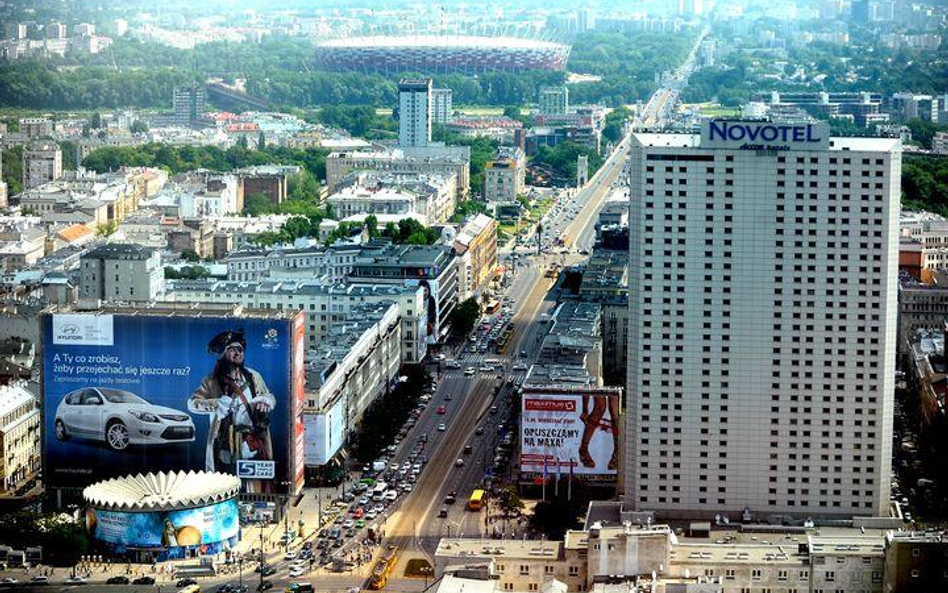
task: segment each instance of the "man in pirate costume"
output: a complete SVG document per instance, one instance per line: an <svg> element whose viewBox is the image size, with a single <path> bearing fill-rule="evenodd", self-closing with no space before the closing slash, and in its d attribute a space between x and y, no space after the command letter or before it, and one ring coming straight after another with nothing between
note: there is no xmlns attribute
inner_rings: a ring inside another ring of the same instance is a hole
<svg viewBox="0 0 948 593"><path fill-rule="evenodd" d="M206 447L206 470L236 474L237 460L273 461L273 453L269 427L269 413L275 406L275 399L259 372L245 365L246 341L242 330L221 332L208 343L207 351L217 359L213 372L206 376L187 401L190 412L209 416L209 428ZM244 480L246 492L265 493L271 491L272 485L269 481Z"/></svg>

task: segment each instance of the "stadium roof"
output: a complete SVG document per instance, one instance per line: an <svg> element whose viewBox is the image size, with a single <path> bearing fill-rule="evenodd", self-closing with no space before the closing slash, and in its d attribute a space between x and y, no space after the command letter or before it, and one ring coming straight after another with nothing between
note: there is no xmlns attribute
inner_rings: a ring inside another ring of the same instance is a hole
<svg viewBox="0 0 948 593"><path fill-rule="evenodd" d="M533 39L513 37L421 35L406 35L404 36L373 36L342 38L328 40L320 44L320 47L354 47L367 48L396 47L415 48L426 47L495 49L535 49L539 48L564 49L568 46L558 43Z"/></svg>
<svg viewBox="0 0 948 593"><path fill-rule="evenodd" d="M181 472L141 474L108 480L88 486L83 491L83 496L87 503L98 509L133 511L151 511L192 508L209 505L232 498L238 494L241 484L240 479L233 475L213 472Z"/></svg>

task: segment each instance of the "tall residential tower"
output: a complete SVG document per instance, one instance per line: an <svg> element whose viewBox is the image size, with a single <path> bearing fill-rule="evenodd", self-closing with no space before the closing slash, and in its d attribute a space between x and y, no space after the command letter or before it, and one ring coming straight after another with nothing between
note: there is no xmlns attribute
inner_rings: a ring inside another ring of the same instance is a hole
<svg viewBox="0 0 948 593"><path fill-rule="evenodd" d="M625 499L629 508L680 517L741 516L745 510L758 515L782 514L847 516L883 514L889 497L897 303L897 226L900 197L901 147L898 139L830 138L826 123L786 125L759 121L707 121L699 134L635 134L632 152L632 196L630 210L630 297Z"/></svg>
<svg viewBox="0 0 948 593"><path fill-rule="evenodd" d="M428 78L402 78L399 83L399 145L404 147L428 146L431 142L432 106L432 80Z"/></svg>

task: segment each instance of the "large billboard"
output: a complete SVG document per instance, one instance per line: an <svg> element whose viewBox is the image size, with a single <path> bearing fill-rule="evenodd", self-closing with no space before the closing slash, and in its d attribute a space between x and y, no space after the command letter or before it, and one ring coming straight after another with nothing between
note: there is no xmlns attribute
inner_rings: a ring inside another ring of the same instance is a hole
<svg viewBox="0 0 948 593"><path fill-rule="evenodd" d="M305 415L306 437L306 466L318 466L326 464L341 448L345 440L347 423L346 419L347 397L344 393L328 410L315 414L309 414Z"/></svg>
<svg viewBox="0 0 948 593"><path fill-rule="evenodd" d="M203 555L218 553L233 547L239 539L240 527L237 499L232 499L204 507L176 510L139 512L104 510L89 508L86 512L86 522L88 531L95 539L108 545L113 552L122 553L130 549L154 549L163 551L162 558L189 558L191 549Z"/></svg>
<svg viewBox="0 0 948 593"><path fill-rule="evenodd" d="M258 475L274 475L273 479L244 479L244 492L259 494L294 492L301 473L302 417L292 366L300 364L294 330L298 318L163 316L142 312L138 314L50 314L42 317L44 414L44 480L49 487L80 487L108 478L144 472L202 470L237 474L238 466L257 465Z"/></svg>
<svg viewBox="0 0 948 593"><path fill-rule="evenodd" d="M571 472L575 475L616 475L618 470L620 425L620 403L619 390L615 388L534 388L525 385L522 397L521 450L520 462L521 472L527 473L565 476Z"/></svg>

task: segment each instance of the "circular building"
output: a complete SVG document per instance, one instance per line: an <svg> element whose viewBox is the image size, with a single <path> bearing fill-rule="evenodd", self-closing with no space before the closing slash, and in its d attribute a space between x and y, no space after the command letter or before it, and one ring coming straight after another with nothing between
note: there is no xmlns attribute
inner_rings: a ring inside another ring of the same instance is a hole
<svg viewBox="0 0 948 593"><path fill-rule="evenodd" d="M192 472L152 473L108 480L86 487L82 494L87 505L86 525L91 538L114 554L122 555L139 562L150 562L212 554L230 549L239 541L240 531L238 497L241 483L239 478L228 473Z"/></svg>
<svg viewBox="0 0 948 593"><path fill-rule="evenodd" d="M316 46L316 61L321 67L329 70L389 73L417 72L427 75L442 73L460 73L473 74L492 71L565 70L570 47L560 43L515 37L499 37L456 35L412 35L408 36L369 36L327 40Z"/></svg>

